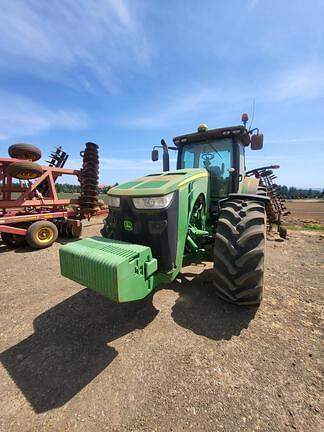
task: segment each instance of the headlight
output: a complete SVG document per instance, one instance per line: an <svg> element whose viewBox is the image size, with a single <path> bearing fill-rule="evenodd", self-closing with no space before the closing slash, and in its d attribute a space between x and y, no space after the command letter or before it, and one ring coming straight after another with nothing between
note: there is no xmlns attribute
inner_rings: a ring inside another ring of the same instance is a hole
<svg viewBox="0 0 324 432"><path fill-rule="evenodd" d="M120 205L120 197L115 196L111 195L108 195L108 206L111 207L119 207Z"/></svg>
<svg viewBox="0 0 324 432"><path fill-rule="evenodd" d="M170 193L170 194L158 197L143 197L133 198L133 203L136 209L162 209L168 207L172 200L174 193Z"/></svg>

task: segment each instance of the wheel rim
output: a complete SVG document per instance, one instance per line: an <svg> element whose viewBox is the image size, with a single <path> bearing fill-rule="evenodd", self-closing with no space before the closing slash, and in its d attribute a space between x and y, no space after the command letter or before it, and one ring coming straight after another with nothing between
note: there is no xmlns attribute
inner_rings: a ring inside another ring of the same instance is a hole
<svg viewBox="0 0 324 432"><path fill-rule="evenodd" d="M31 172L23 171L25 172L21 172L17 173L17 177L21 179L32 179L37 177L37 175L35 173Z"/></svg>
<svg viewBox="0 0 324 432"><path fill-rule="evenodd" d="M36 235L38 241L43 244L51 242L54 238L54 232L51 228L47 227L44 227L40 228Z"/></svg>

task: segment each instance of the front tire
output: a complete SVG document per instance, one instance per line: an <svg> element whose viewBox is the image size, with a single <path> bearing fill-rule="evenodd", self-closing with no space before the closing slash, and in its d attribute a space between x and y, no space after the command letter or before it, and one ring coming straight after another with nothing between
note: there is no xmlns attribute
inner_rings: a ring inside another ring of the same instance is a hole
<svg viewBox="0 0 324 432"><path fill-rule="evenodd" d="M265 240L265 208L262 202L255 200L230 199L223 204L218 222L214 248L214 284L217 294L223 299L229 302L241 305L257 305L262 301L263 289L264 258Z"/></svg>

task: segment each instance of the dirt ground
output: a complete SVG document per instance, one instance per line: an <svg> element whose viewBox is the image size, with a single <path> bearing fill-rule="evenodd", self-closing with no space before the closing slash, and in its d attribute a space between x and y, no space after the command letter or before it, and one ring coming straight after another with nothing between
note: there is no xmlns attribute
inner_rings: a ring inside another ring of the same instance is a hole
<svg viewBox="0 0 324 432"><path fill-rule="evenodd" d="M320 223L324 223L324 200L289 200L287 203L287 208L291 211L291 215L290 219L299 219L300 221L307 220L313 220Z"/></svg>
<svg viewBox="0 0 324 432"><path fill-rule="evenodd" d="M216 297L210 283L210 264L201 264L184 268L180 278L170 286L161 287L153 296L142 302L118 305L60 276L58 258L59 243L40 252L27 249L10 250L0 242L1 328L0 422L0 431L139 431L320 431L323 412L320 398L323 387L321 353L323 322L321 318L324 282L324 240L319 233L308 234L293 232L287 242L268 241L264 301L259 308L244 309L227 304ZM98 234L100 221L94 220L84 231L85 236Z"/></svg>

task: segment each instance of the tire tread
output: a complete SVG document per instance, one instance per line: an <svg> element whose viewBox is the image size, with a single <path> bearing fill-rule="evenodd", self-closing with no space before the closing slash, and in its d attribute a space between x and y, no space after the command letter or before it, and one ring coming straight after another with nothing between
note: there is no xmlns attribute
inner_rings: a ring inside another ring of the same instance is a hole
<svg viewBox="0 0 324 432"><path fill-rule="evenodd" d="M263 278L265 235L265 209L264 204L256 200L231 199L224 202L221 210L215 237L214 252L214 284L217 294L222 298L230 302L242 305L255 305L261 302L263 291Z"/></svg>

